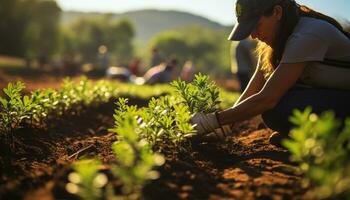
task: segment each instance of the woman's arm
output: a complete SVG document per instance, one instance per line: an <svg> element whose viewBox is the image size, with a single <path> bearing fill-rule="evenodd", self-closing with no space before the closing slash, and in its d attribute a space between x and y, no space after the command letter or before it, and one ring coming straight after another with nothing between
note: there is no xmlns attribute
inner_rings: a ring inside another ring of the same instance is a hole
<svg viewBox="0 0 350 200"><path fill-rule="evenodd" d="M257 93L252 95L241 101L233 107L218 113L218 120L221 125L224 125L248 119L259 114L261 114L268 110L272 109L279 101L282 96L294 85L302 73L307 63L303 62L304 63L283 64L279 65L266 82L261 91ZM243 92L246 93L247 91Z"/></svg>
<svg viewBox="0 0 350 200"><path fill-rule="evenodd" d="M259 92L263 87L265 83L265 81L263 73L259 68L259 66L258 64L254 73L245 90L240 96L236 102L235 102L234 106L238 105L241 102L247 98Z"/></svg>

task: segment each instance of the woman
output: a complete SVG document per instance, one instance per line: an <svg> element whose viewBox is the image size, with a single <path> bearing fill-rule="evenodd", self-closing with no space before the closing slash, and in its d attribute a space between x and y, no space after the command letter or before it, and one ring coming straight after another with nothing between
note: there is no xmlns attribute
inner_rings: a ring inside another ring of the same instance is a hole
<svg viewBox="0 0 350 200"><path fill-rule="evenodd" d="M257 68L246 89L232 108L220 112L207 114L199 113L193 116L192 123L197 124L196 128L200 136L214 131L224 125L234 124L236 122L248 119L254 116L261 114L265 124L270 128L278 132L272 135L271 141L277 143L283 138L287 136L292 126L288 119L294 109L304 110L308 106L312 107L314 113L319 114L327 110L333 110L338 118L343 119L350 116L350 37L336 20L298 4L292 0L238 0L236 4L236 14L238 22L230 35L229 40L241 40L249 36L259 40L258 50L260 59Z"/></svg>

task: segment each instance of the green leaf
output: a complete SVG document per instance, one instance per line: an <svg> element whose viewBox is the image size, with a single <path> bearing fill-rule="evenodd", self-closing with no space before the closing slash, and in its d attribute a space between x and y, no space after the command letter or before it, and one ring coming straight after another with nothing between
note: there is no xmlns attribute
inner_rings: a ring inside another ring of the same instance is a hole
<svg viewBox="0 0 350 200"><path fill-rule="evenodd" d="M3 109L7 109L8 107L8 101L5 99L1 97L0 98L0 102L3 108Z"/></svg>

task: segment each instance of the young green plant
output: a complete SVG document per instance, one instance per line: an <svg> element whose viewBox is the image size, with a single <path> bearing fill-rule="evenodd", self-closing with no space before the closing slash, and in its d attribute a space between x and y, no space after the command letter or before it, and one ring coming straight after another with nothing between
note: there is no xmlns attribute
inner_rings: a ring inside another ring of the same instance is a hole
<svg viewBox="0 0 350 200"><path fill-rule="evenodd" d="M80 196L84 200L97 200L101 199L102 195L101 188L105 186L108 182L108 177L104 174L99 172L99 168L102 164L96 160L81 160L74 163L73 167L75 171L69 174L68 177L69 183L66 184L66 190L71 193Z"/></svg>
<svg viewBox="0 0 350 200"><path fill-rule="evenodd" d="M112 166L112 170L117 177L123 182L123 193L127 199L136 199L140 196L143 186L147 180L159 178L158 172L153 170L154 167L162 165L164 162L163 156L152 151L152 147L146 140L142 138L140 132L143 130L139 128L138 115L139 112L135 106L127 106L127 99L120 98L117 104L119 107L115 112L114 116L116 125L111 131L117 133L118 141L113 144L112 148L117 159L117 165Z"/></svg>
<svg viewBox="0 0 350 200"><path fill-rule="evenodd" d="M290 120L297 126L291 132L291 139L284 141L283 144L288 148L292 155L291 159L300 163L300 171L306 175L302 185L306 187L312 186L313 189L312 198L323 199L350 199L350 142L350 119L347 119L344 123L342 131L340 128L341 124L339 120L336 120L333 112L325 112L319 116L312 113L311 108L308 108L302 112L296 110Z"/></svg>

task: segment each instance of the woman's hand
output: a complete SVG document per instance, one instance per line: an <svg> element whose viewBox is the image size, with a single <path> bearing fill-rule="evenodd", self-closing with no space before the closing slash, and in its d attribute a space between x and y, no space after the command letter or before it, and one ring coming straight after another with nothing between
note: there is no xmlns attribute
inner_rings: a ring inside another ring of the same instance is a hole
<svg viewBox="0 0 350 200"><path fill-rule="evenodd" d="M197 130L197 134L200 135L205 135L215 131L215 129L219 128L220 126L220 125L217 118L215 113L211 113L207 114L200 112L198 112L193 115L190 121L193 126L194 124L195 129Z"/></svg>
<svg viewBox="0 0 350 200"><path fill-rule="evenodd" d="M197 135L201 137L202 139L200 140L208 140L212 141L213 140L224 139L227 135L232 133L231 126L233 125L227 125L221 126L217 118L217 117L216 113L212 113L206 114L199 112L200 113L195 113L191 119L191 123L196 126L195 127L196 131L197 129Z"/></svg>
<svg viewBox="0 0 350 200"><path fill-rule="evenodd" d="M197 135L196 139L198 139L201 141L208 141L206 142L213 141L222 140L226 138L226 136L232 133L232 124L230 125L225 125L221 126L217 119L216 114L214 113L205 114L203 113L195 113L191 119L191 123L196 126L195 127L196 131L197 129Z"/></svg>

